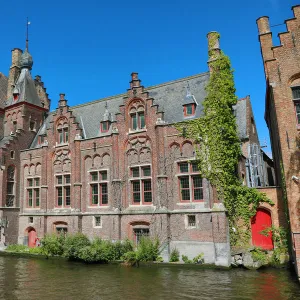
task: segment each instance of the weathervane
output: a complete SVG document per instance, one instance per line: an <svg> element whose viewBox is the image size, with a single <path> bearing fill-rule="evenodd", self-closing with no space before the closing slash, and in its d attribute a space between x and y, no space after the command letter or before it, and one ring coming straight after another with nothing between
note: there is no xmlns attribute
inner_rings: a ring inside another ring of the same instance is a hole
<svg viewBox="0 0 300 300"><path fill-rule="evenodd" d="M26 49L28 52L28 44L29 38L28 40L29 33L29 29L30 21L28 21L28 17L27 16L26 29Z"/></svg>

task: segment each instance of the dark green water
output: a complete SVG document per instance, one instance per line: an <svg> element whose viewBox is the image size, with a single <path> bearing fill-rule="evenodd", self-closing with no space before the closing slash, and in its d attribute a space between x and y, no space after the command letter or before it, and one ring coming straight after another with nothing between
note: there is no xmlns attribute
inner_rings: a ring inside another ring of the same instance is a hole
<svg viewBox="0 0 300 300"><path fill-rule="evenodd" d="M130 268L117 265L86 265L79 263L70 263L65 261L32 259L9 257L0 257L0 299L10 300L15 299L29 300L42 299L77 299L128 299L132 300L155 299L257 299L300 299L300 285L295 277L288 270L268 269L260 271L249 271L238 269L223 271L184 266L174 266L160 267L156 266L135 268Z"/></svg>

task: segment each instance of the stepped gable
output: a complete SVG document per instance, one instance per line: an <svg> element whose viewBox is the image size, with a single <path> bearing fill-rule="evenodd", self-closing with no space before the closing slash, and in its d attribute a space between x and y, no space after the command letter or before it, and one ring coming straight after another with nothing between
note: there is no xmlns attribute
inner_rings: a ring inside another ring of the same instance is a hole
<svg viewBox="0 0 300 300"><path fill-rule="evenodd" d="M7 93L8 79L4 74L0 72L0 108L4 108L4 104L6 99Z"/></svg>

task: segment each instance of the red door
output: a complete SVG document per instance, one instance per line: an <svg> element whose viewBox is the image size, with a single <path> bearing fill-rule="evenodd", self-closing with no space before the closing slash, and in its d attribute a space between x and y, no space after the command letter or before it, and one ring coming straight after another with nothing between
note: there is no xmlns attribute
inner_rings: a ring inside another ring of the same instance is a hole
<svg viewBox="0 0 300 300"><path fill-rule="evenodd" d="M262 231L267 228L272 226L272 224L270 212L264 209L258 209L256 215L252 218L251 222L252 236L252 241L253 245L262 248L266 250L272 250L273 248L272 234L271 232L266 236L261 234L261 230Z"/></svg>
<svg viewBox="0 0 300 300"><path fill-rule="evenodd" d="M37 237L35 229L30 229L28 232L28 246L32 248L36 246L36 237Z"/></svg>

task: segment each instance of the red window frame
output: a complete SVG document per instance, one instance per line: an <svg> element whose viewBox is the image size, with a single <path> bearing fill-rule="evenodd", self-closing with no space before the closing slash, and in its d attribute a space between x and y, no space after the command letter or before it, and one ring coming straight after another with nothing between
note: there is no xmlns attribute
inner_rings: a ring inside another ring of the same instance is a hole
<svg viewBox="0 0 300 300"><path fill-rule="evenodd" d="M90 172L90 205L94 207L104 206L108 206L108 171L106 170L96 170L98 171L94 171ZM97 194L93 193L93 187L97 185ZM97 201L93 201L95 196L97 197Z"/></svg>
<svg viewBox="0 0 300 300"><path fill-rule="evenodd" d="M132 205L151 205L153 202L152 182L151 169L151 165L146 165L142 166L135 166L130 168L130 173L132 178L130 181L132 201L131 200ZM138 167L139 175L140 176L135 177L133 176L134 174L133 170L136 170ZM147 173L150 168L150 170L149 175L145 175L145 170L148 170L146 171ZM135 201L135 199L139 199L139 201ZM147 199L151 199L151 201L147 201Z"/></svg>
<svg viewBox="0 0 300 300"><path fill-rule="evenodd" d="M193 170L193 164L195 164L196 163L192 161L190 162L179 162L178 165L178 173L179 171L178 178L178 188L179 192L180 202L186 203L193 202L202 202L204 201L203 196L203 180L201 177L199 172ZM188 180L188 187L182 188L181 183L181 179L187 178ZM187 163L188 165L188 171L186 171L182 172L180 166ZM187 191L188 190L189 192L189 199L183 199L183 191ZM201 182L200 186L195 186L194 178L200 178ZM201 199L195 199L195 195L196 191L199 191L201 196L202 196Z"/></svg>
<svg viewBox="0 0 300 300"><path fill-rule="evenodd" d="M184 106L184 116L187 117L194 116L195 114L195 109L196 105L194 104L187 104L185 105ZM188 107L192 107L192 112L190 115L188 112Z"/></svg>
<svg viewBox="0 0 300 300"><path fill-rule="evenodd" d="M104 121L102 122L101 123L101 132L104 133L109 131L109 126L110 128L109 123L109 121ZM106 125L106 129L105 130L104 125Z"/></svg>
<svg viewBox="0 0 300 300"><path fill-rule="evenodd" d="M56 201L55 206L58 208L63 208L67 207L67 208L71 206L71 175L69 174L60 174L55 176L56 184ZM59 180L61 177L61 181Z"/></svg>

